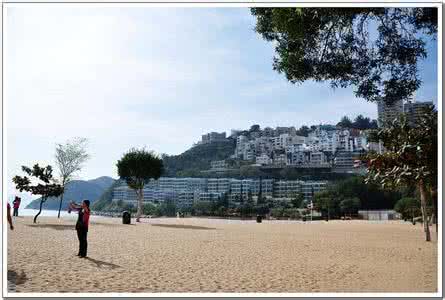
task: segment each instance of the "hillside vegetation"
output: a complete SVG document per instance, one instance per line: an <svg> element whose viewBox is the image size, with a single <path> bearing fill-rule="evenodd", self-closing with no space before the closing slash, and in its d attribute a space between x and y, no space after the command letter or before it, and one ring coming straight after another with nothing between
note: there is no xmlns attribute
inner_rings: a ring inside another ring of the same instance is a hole
<svg viewBox="0 0 445 300"><path fill-rule="evenodd" d="M120 180L115 180L112 185L107 188L100 197L92 206L92 210L99 210L97 211L104 210L109 210L110 208L111 202L112 204L113 189L118 186L121 182Z"/></svg>
<svg viewBox="0 0 445 300"><path fill-rule="evenodd" d="M216 160L221 160L226 159L233 155L235 150L235 141L232 139L227 139L227 142L214 142L207 144L203 144L197 145L179 155L170 156L166 155L163 155L163 159L165 170L165 174L162 176L177 177L198 177L203 175L200 171L210 169L210 162Z"/></svg>

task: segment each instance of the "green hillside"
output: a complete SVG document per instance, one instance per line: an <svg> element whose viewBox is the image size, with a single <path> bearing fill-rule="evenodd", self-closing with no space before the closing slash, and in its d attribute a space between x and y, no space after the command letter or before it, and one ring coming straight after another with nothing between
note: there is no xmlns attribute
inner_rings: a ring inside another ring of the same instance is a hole
<svg viewBox="0 0 445 300"><path fill-rule="evenodd" d="M115 180L112 185L108 187L100 197L92 206L92 210L95 210L99 211L104 210L109 210L109 208L111 204L113 193L113 189L119 185L120 184L120 180Z"/></svg>
<svg viewBox="0 0 445 300"><path fill-rule="evenodd" d="M177 177L185 177L189 176L193 177L202 176L201 171L210 169L210 162L216 160L221 160L226 159L233 155L235 150L235 140L231 139L227 139L227 142L214 142L207 144L197 145L179 155L171 156L164 155L163 158L165 169L165 174L162 176Z"/></svg>

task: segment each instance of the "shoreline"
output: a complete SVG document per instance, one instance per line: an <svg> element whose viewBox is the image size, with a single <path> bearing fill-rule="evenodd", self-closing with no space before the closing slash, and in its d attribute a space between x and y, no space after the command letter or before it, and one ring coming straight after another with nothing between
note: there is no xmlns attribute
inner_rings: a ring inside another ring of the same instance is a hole
<svg viewBox="0 0 445 300"><path fill-rule="evenodd" d="M416 227L419 226L423 226L421 222L417 222L413 226L411 222L402 220L377 220L355 219L348 220L336 219L330 219L328 222L324 220L309 220L303 221L300 219L276 219L278 218L270 219L264 218L260 224L265 223L299 223L303 224L320 223L328 225L332 223L353 224L367 223L372 224L404 224ZM235 221L253 223L257 223L255 218L218 217L212 216L198 216L176 217L166 216L152 217L140 216L141 223L149 223L148 220L196 220ZM91 220L97 218L115 220L122 220L122 214L116 215L91 214ZM77 219L77 213L72 213L69 215L64 215L59 218L61 219ZM53 219L57 220L57 216L40 215L37 220L38 223L41 218ZM30 218L32 221L33 215L18 216L18 218ZM132 224L137 224L134 214L131 216ZM432 229L435 225L430 226ZM13 222L16 217L13 217Z"/></svg>
<svg viewBox="0 0 445 300"><path fill-rule="evenodd" d="M399 220L378 220L354 219L347 220L337 219L331 219L327 221L323 219L308 220L304 221L302 219L278 218L263 218L262 223L266 222L271 223L277 222L286 223L300 223L304 224L317 223L325 223L327 224L339 222L344 224L357 223L384 224L404 224L413 226L423 226L421 222L419 221L414 225L409 221ZM141 219L142 223L146 223L150 220L213 220L230 221L251 222L256 223L256 217L247 218L233 217L203 216L187 216L183 217L167 216L158 216L148 217L142 214ZM91 217L95 217L105 218L113 220L122 220L122 213L98 213L92 212ZM77 213L75 213L61 215L61 218L73 219L77 218ZM57 219L56 215L41 215L37 218L53 218ZM22 215L18 218L28 217L31 218L35 215ZM132 224L135 223L135 214L131 215ZM436 225L430 225L431 229Z"/></svg>

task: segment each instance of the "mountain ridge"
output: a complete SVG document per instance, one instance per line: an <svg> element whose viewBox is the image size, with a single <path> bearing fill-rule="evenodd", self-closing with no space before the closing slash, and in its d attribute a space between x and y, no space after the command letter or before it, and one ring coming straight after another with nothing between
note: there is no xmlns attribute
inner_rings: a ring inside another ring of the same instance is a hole
<svg viewBox="0 0 445 300"><path fill-rule="evenodd" d="M70 201L74 201L79 202L84 199L90 200L92 204L99 199L102 195L116 180L112 178L107 176L102 176L95 179L89 180L74 180L68 183L66 187L62 203L62 210L66 209ZM47 210L59 210L60 197L51 197L43 204L43 208ZM36 209L40 208L39 207L41 197L30 202L25 208Z"/></svg>

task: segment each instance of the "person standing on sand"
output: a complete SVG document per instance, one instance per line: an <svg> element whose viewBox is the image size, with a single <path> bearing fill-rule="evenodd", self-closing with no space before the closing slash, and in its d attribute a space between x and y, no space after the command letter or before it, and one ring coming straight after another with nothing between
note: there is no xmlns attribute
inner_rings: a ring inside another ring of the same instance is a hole
<svg viewBox="0 0 445 300"><path fill-rule="evenodd" d="M18 210L20 206L21 200L21 198L16 196L14 201L13 202L13 206L14 210L13 212L13 216L18 216Z"/></svg>
<svg viewBox="0 0 445 300"><path fill-rule="evenodd" d="M79 241L79 251L77 255L82 258L87 258L87 236L89 223L90 211L90 200L83 200L81 206L73 202L70 203L70 210L79 210L78 219L76 223L76 227L77 234Z"/></svg>
<svg viewBox="0 0 445 300"><path fill-rule="evenodd" d="M14 230L14 227L12 221L11 212L11 208L9 203L7 203L7 219L10 226L10 229L13 230Z"/></svg>

